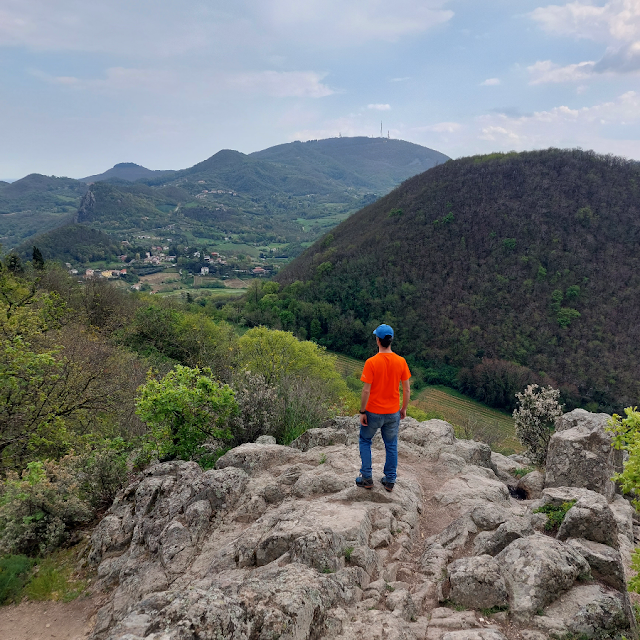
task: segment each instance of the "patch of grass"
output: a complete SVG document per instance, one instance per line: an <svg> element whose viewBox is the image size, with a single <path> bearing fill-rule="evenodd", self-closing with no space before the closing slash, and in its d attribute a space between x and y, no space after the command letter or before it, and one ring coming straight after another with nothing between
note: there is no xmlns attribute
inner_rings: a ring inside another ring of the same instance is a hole
<svg viewBox="0 0 640 640"><path fill-rule="evenodd" d="M322 453L319 460L319 464L325 464L327 459L326 454Z"/></svg>
<svg viewBox="0 0 640 640"><path fill-rule="evenodd" d="M395 588L389 584L387 583L385 583L385 589L390 592L396 591L395 590Z"/></svg>
<svg viewBox="0 0 640 640"><path fill-rule="evenodd" d="M543 513L547 515L547 521L545 524L545 530L552 531L560 526L569 509L576 503L575 499L570 501L566 502L559 506L555 506L551 504L545 505L534 510L534 513Z"/></svg>
<svg viewBox="0 0 640 640"><path fill-rule="evenodd" d="M21 592L27 580L34 561L26 556L22 555L11 555L0 558L0 604L15 602L19 602L20 598Z"/></svg>
<svg viewBox="0 0 640 640"><path fill-rule="evenodd" d="M38 601L51 600L67 602L74 600L85 592L88 584L87 580L75 573L75 565L77 561L73 550L63 550L55 553L41 561L35 569L33 577L24 588L23 592L29 599Z"/></svg>
<svg viewBox="0 0 640 640"><path fill-rule="evenodd" d="M484 608L480 610L484 617L488 617L494 614L501 612L508 611L509 608L508 605L503 606L496 606L489 608Z"/></svg>
<svg viewBox="0 0 640 640"><path fill-rule="evenodd" d="M526 468L518 468L513 471L512 475L519 479L531 472L535 470L534 469Z"/></svg>
<svg viewBox="0 0 640 640"><path fill-rule="evenodd" d="M329 566L324 566L321 572L321 573L326 574L330 574L335 572L328 567Z"/></svg>
<svg viewBox="0 0 640 640"><path fill-rule="evenodd" d="M467 610L464 606L463 606L454 602L454 601L448 599L443 602L443 606L449 608L453 609L458 612Z"/></svg>
<svg viewBox="0 0 640 640"><path fill-rule="evenodd" d="M439 411L426 411L414 405L409 405L407 409L407 415L415 419L420 422L423 422L428 420L437 419L444 420L445 418L443 413Z"/></svg>
<svg viewBox="0 0 640 640"><path fill-rule="evenodd" d="M353 554L354 548L355 547L346 547L343 552L345 557L346 561L350 561L351 557L352 552Z"/></svg>

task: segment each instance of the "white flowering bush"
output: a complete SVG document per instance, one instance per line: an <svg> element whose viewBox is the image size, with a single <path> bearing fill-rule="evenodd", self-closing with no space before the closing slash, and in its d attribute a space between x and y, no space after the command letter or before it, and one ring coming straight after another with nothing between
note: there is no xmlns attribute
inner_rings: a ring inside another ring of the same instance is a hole
<svg viewBox="0 0 640 640"><path fill-rule="evenodd" d="M529 384L523 393L515 393L518 404L512 415L515 421L516 438L527 448L527 455L535 465L544 465L546 458L549 443L555 424L556 419L564 413L559 401L560 391L549 386L543 387L536 384Z"/></svg>

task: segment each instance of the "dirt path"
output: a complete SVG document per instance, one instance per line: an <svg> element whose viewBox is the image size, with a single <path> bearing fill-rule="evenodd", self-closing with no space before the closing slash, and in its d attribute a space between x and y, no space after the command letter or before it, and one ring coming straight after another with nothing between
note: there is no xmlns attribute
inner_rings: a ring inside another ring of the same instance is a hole
<svg viewBox="0 0 640 640"><path fill-rule="evenodd" d="M0 606L0 639L7 640L85 640L91 631L93 625L91 619L96 609L96 603L90 598L83 598L69 603L55 602L23 602L17 605Z"/></svg>

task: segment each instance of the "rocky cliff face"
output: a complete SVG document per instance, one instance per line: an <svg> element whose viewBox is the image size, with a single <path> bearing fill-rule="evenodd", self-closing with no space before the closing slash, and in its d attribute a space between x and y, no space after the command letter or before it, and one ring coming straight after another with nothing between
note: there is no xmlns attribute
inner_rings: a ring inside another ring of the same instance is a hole
<svg viewBox="0 0 640 640"><path fill-rule="evenodd" d="M573 486L544 487L544 477L536 471L519 483L511 474L522 462L493 453L485 444L456 440L451 425L437 419L421 423L409 418L401 422L399 479L392 494L378 485L370 492L353 485L359 466L356 419L338 419L332 428L310 431L289 447L263 442L238 446L220 459L215 470L203 472L195 463L171 462L150 467L120 495L93 534L91 560L98 565L100 585L111 592L108 602L98 613L93 640L335 639L460 640L538 639L575 633L589 637L632 637L635 631L624 581L634 540L633 508L603 483L601 493L588 488L575 476ZM560 504L576 500L558 531L546 531L547 516L534 510L539 506ZM373 463L381 468L385 452L378 436ZM512 492L537 499L516 500Z"/></svg>

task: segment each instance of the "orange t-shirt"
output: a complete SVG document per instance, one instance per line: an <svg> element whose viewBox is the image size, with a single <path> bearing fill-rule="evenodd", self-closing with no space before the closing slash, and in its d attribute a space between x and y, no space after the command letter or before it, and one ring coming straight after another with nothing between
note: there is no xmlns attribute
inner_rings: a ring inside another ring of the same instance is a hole
<svg viewBox="0 0 640 640"><path fill-rule="evenodd" d="M405 359L392 352L390 353L379 353L366 361L362 372L361 381L372 384L369 399L365 410L379 414L391 414L399 411L400 405L399 383L409 379L411 375Z"/></svg>

